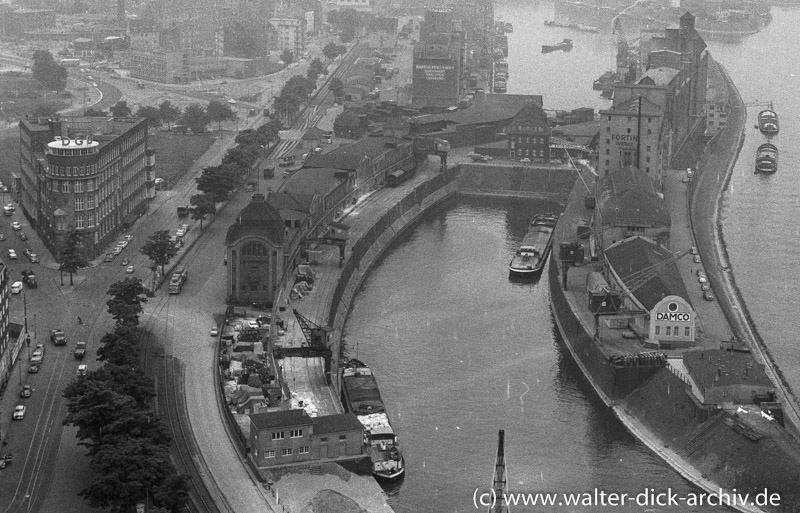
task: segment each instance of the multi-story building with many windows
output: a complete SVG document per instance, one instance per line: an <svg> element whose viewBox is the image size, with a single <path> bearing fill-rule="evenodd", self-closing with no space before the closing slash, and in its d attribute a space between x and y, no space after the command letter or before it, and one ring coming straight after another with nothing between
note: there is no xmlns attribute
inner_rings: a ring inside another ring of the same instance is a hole
<svg viewBox="0 0 800 513"><path fill-rule="evenodd" d="M52 120L46 119L25 119L20 121L20 138L21 172L17 187L18 198L23 212L53 254L57 255L60 244L66 234L73 230L83 235L83 245L87 257L94 258L126 227L147 210L147 202L153 190L154 152L147 147L148 135L147 120L143 118L76 117Z"/></svg>
<svg viewBox="0 0 800 513"><path fill-rule="evenodd" d="M14 360L14 348L11 343L11 338L9 335L9 277L8 268L4 262L0 261L0 389L4 389L11 377Z"/></svg>

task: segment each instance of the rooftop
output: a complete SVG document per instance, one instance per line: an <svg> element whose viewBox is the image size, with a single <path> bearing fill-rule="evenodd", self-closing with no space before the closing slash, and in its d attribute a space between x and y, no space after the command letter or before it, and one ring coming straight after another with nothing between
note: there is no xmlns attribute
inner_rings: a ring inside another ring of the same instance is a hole
<svg viewBox="0 0 800 513"><path fill-rule="evenodd" d="M343 414L322 416L313 418L314 430L314 434L321 434L334 433L348 431L361 431L365 428L354 413L345 413Z"/></svg>
<svg viewBox="0 0 800 513"><path fill-rule="evenodd" d="M763 366L755 361L752 354L718 349L714 350L688 351L683 353L683 360L686 367L692 377L698 385L704 388L721 387L738 385L759 386L774 389L774 386L765 374Z"/></svg>
<svg viewBox="0 0 800 513"><path fill-rule="evenodd" d="M274 412L250 414L249 417L258 430L272 429L298 426L311 425L315 422L308 415L304 409L295 409L291 410L285 410Z"/></svg>

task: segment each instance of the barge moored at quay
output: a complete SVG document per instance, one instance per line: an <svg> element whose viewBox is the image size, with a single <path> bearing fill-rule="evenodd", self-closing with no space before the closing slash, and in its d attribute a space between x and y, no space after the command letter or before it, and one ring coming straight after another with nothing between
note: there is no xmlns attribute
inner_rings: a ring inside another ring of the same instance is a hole
<svg viewBox="0 0 800 513"><path fill-rule="evenodd" d="M558 216L551 213L547 213L535 216L519 248L516 252L508 266L511 274L522 276L530 276L541 272L551 251L554 230L558 220Z"/></svg>
<svg viewBox="0 0 800 513"><path fill-rule="evenodd" d="M365 426L365 445L372 461L372 472L376 479L390 481L402 477L405 471L405 462L397 443L397 437L390 423L375 377L370 368L358 360L350 359L342 370L342 392L345 406L349 412L355 413L359 421Z"/></svg>

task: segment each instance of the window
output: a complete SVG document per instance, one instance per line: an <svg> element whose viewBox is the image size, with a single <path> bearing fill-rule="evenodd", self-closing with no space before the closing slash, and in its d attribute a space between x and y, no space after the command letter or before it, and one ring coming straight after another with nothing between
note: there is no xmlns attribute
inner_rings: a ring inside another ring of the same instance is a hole
<svg viewBox="0 0 800 513"><path fill-rule="evenodd" d="M649 152L651 151L651 146L648 145L646 148L646 151Z"/></svg>
<svg viewBox="0 0 800 513"><path fill-rule="evenodd" d="M606 155L610 155L610 150L608 149L605 150L606 154Z"/></svg>
<svg viewBox="0 0 800 513"><path fill-rule="evenodd" d="M295 429L290 431L290 437L295 438L304 436L303 435L303 430L301 429Z"/></svg>
<svg viewBox="0 0 800 513"><path fill-rule="evenodd" d="M84 191L84 185L83 181L76 181L75 184L75 188L74 192L79 193L85 192Z"/></svg>
<svg viewBox="0 0 800 513"><path fill-rule="evenodd" d="M607 137L606 142L607 145L610 144L610 139L608 138Z"/></svg>
<svg viewBox="0 0 800 513"><path fill-rule="evenodd" d="M689 337L690 336L690 332L691 330L689 326L685 327L685 337Z"/></svg>
<svg viewBox="0 0 800 513"><path fill-rule="evenodd" d="M65 180L65 181L62 182L62 193L69 193L70 191L70 182Z"/></svg>
<svg viewBox="0 0 800 513"><path fill-rule="evenodd" d="M328 442L328 438L326 437L321 437L320 440L321 443L326 443Z"/></svg>
<svg viewBox="0 0 800 513"><path fill-rule="evenodd" d="M81 196L79 196L75 198L75 205L74 209L77 211L81 211L84 210L84 198Z"/></svg>
<svg viewBox="0 0 800 513"><path fill-rule="evenodd" d="M343 434L344 435L340 435L339 438L340 441L346 441L347 437L347 436Z"/></svg>
<svg viewBox="0 0 800 513"><path fill-rule="evenodd" d="M647 129L647 135L652 135L652 129Z"/></svg>
<svg viewBox="0 0 800 513"><path fill-rule="evenodd" d="M309 452L309 446L300 446L298 452L300 454L308 454Z"/></svg>
<svg viewBox="0 0 800 513"><path fill-rule="evenodd" d="M81 229L84 228L84 215L82 214L76 214L75 217L75 225L77 229Z"/></svg>
<svg viewBox="0 0 800 513"><path fill-rule="evenodd" d="M659 325L655 326L655 334L656 336L660 335L660 331L661 326L657 326Z"/></svg>
<svg viewBox="0 0 800 513"><path fill-rule="evenodd" d="M631 128L627 128L626 130L629 135L631 132Z"/></svg>
<svg viewBox="0 0 800 513"><path fill-rule="evenodd" d="M291 448L286 448L282 449L282 456L285 456L292 455L293 451L293 449Z"/></svg>
<svg viewBox="0 0 800 513"><path fill-rule="evenodd" d="M284 433L284 432L280 431L282 432L275 432L271 433L271 439L274 440L282 440L285 438Z"/></svg>
<svg viewBox="0 0 800 513"><path fill-rule="evenodd" d="M666 328L666 336L670 336L671 334L671 328L672 327L668 326Z"/></svg>
<svg viewBox="0 0 800 513"><path fill-rule="evenodd" d="M610 133L611 129L610 127L606 127L606 132L609 133Z"/></svg>
<svg viewBox="0 0 800 513"><path fill-rule="evenodd" d="M275 457L275 451L273 450L268 450L264 452L264 458L266 459Z"/></svg>
<svg viewBox="0 0 800 513"><path fill-rule="evenodd" d="M673 332L674 336L679 336L679 328L678 326L674 326L673 328Z"/></svg>

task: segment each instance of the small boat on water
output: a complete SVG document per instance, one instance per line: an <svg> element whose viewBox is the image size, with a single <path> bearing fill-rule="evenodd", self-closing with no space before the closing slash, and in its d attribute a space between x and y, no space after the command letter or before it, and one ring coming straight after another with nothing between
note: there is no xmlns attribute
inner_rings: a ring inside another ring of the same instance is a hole
<svg viewBox="0 0 800 513"><path fill-rule="evenodd" d="M779 132L778 116L770 104L770 108L760 112L758 118L758 127L761 132L768 135L772 135Z"/></svg>
<svg viewBox="0 0 800 513"><path fill-rule="evenodd" d="M542 53L548 53L560 50L565 51L570 51L573 47L573 43L571 39L566 38L561 42L555 45L542 45Z"/></svg>
<svg viewBox="0 0 800 513"><path fill-rule="evenodd" d="M551 250L554 231L559 216L551 213L546 213L535 216L520 246L507 267L512 274L525 275L532 275L541 271Z"/></svg>
<svg viewBox="0 0 800 513"><path fill-rule="evenodd" d="M758 147L756 158L755 173L773 173L777 171L778 163L778 150L776 146L770 143L764 143Z"/></svg>

